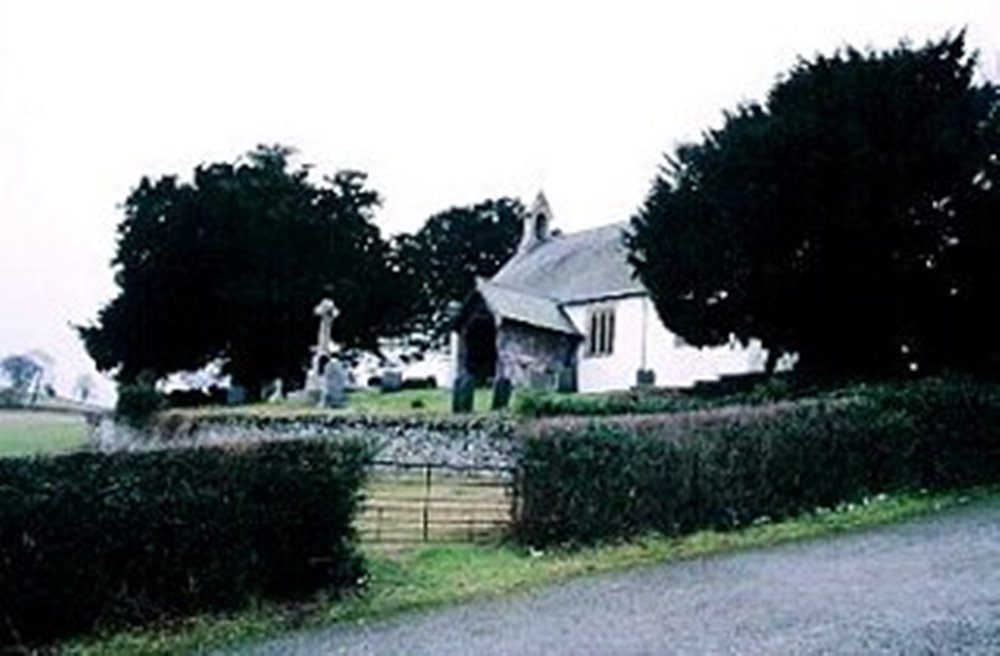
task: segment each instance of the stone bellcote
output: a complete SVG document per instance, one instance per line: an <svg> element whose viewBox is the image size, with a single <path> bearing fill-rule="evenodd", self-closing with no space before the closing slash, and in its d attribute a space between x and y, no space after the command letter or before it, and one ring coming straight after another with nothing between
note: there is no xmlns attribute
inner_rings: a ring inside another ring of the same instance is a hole
<svg viewBox="0 0 1000 656"><path fill-rule="evenodd" d="M550 238L550 228L552 220L552 212L543 192L539 191L532 206L524 220L522 238L518 248L518 252L526 252Z"/></svg>

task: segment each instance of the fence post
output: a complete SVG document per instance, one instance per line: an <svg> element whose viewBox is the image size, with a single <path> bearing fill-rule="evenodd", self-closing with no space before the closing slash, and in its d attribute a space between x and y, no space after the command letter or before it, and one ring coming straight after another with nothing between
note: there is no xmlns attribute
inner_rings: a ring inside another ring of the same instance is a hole
<svg viewBox="0 0 1000 656"><path fill-rule="evenodd" d="M520 513L519 504L519 480L520 472L518 468L514 468L510 479L511 499L511 514L510 512L511 528L516 529Z"/></svg>
<svg viewBox="0 0 1000 656"><path fill-rule="evenodd" d="M425 488L423 508L423 540L425 543L429 541L429 510L431 487L431 481L432 471L429 463L425 468Z"/></svg>

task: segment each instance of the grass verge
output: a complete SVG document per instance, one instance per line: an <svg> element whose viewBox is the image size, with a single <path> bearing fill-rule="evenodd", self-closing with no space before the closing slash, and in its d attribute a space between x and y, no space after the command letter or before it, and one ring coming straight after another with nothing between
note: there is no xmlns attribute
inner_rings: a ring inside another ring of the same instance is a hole
<svg viewBox="0 0 1000 656"><path fill-rule="evenodd" d="M349 392L347 406L337 409L324 408L293 401L271 403L265 402L234 406L207 406L195 408L174 409L167 412L192 418L227 415L258 417L300 417L351 414L378 416L451 416L451 391L443 388L416 390L403 390L391 393L382 393L376 390L365 389ZM492 395L491 389L480 388L475 391L474 414L485 414L489 412Z"/></svg>
<svg viewBox="0 0 1000 656"><path fill-rule="evenodd" d="M948 493L910 493L873 497L860 504L844 504L834 509L821 509L804 516L776 523L763 522L731 532L703 531L674 539L650 535L630 542L577 550L533 551L510 546L458 546L418 549L398 557L369 556L370 575L363 592L344 599L318 598L301 605L266 604L229 616L202 616L151 629L123 632L60 645L61 653L87 655L134 653L151 654L187 653L208 648L231 647L276 636L287 631L345 622L365 622L404 612L525 591L585 574L620 570L653 563L661 563L817 537L899 521L977 500L1000 497L1000 486Z"/></svg>

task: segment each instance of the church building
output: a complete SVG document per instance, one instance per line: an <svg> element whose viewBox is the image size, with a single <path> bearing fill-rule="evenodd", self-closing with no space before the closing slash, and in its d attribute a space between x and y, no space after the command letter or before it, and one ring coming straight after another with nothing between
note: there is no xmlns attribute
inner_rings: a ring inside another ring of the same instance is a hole
<svg viewBox="0 0 1000 656"><path fill-rule="evenodd" d="M648 294L629 263L624 238L627 223L618 223L569 234L552 231L553 216L545 196L540 193L527 216L517 253L490 279L479 279L475 292L464 302L454 325L451 351L456 375L472 376L480 384L507 377L515 386L585 392L627 389L640 383L669 387L682 387L728 375L763 371L767 355L758 342L745 347L736 342L713 348L694 348L663 325Z"/></svg>

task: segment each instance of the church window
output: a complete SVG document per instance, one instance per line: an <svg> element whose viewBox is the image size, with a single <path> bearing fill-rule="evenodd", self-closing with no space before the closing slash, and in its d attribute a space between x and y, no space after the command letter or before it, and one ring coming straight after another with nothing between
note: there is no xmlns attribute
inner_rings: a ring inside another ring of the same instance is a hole
<svg viewBox="0 0 1000 656"><path fill-rule="evenodd" d="M615 318L614 309L610 307L603 307L591 310L588 316L586 342L586 348L585 352L588 357L597 357L610 355L613 353L615 334Z"/></svg>

